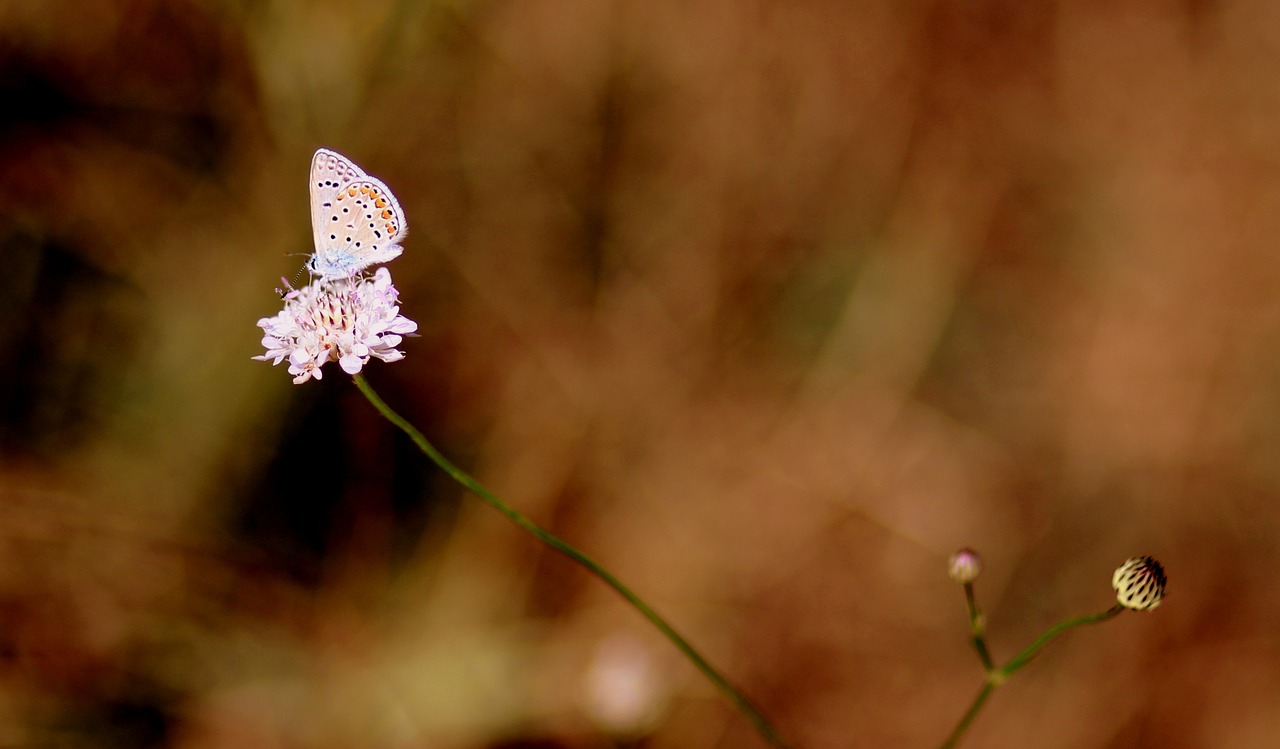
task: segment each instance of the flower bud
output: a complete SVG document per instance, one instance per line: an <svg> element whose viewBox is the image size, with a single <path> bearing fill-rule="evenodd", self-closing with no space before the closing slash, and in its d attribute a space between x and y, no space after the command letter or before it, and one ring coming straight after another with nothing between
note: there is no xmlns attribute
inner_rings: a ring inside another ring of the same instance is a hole
<svg viewBox="0 0 1280 749"><path fill-rule="evenodd" d="M1116 591L1119 604L1132 610L1150 610L1158 606L1164 597L1166 584L1166 576L1162 565L1150 556L1130 558L1113 574L1113 587Z"/></svg>
<svg viewBox="0 0 1280 749"><path fill-rule="evenodd" d="M974 582L982 571L982 560L976 551L966 547L952 554L948 562L948 576L956 582L966 584Z"/></svg>

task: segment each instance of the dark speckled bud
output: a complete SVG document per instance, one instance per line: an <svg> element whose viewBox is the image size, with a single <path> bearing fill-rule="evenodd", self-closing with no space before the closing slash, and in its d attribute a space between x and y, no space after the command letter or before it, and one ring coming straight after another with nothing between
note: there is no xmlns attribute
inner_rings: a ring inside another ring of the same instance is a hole
<svg viewBox="0 0 1280 749"><path fill-rule="evenodd" d="M1124 607L1135 610L1149 610L1159 606L1165 594L1166 580L1165 572L1160 562L1149 556L1128 559L1113 575L1113 587L1117 594L1117 601Z"/></svg>

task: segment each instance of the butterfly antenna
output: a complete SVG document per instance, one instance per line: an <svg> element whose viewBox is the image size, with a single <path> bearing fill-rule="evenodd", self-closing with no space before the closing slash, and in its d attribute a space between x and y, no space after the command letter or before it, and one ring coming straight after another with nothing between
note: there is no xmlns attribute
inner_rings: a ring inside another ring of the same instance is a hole
<svg viewBox="0 0 1280 749"><path fill-rule="evenodd" d="M275 289L282 299L288 294L297 290L296 285L304 270L308 269L305 263L295 274L292 280L286 280L282 275L281 279L283 287Z"/></svg>

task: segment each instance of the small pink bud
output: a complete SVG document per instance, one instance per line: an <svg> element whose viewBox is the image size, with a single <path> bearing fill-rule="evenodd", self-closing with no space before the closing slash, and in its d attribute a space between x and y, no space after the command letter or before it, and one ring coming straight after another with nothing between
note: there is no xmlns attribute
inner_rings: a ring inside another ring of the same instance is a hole
<svg viewBox="0 0 1280 749"><path fill-rule="evenodd" d="M952 554L948 562L948 573L950 578L957 582L966 584L974 582L981 573L983 565L982 560L976 551L966 547Z"/></svg>

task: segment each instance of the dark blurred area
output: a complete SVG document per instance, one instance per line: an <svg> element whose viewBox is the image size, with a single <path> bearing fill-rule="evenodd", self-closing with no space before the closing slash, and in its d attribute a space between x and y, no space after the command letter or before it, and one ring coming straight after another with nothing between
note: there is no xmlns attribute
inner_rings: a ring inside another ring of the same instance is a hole
<svg viewBox="0 0 1280 749"><path fill-rule="evenodd" d="M1142 3L630 1L293 3L209 0L0 3L0 678L0 747L557 749L755 747L763 743L701 676L610 590L453 485L371 408L336 366L304 386L260 361L258 319L278 312L280 277L293 277L312 250L305 179L315 148L335 148L393 188L409 219L405 254L389 265L420 336L405 341L406 360L367 369L380 395L500 496L609 567L687 635L801 747L936 747L981 685L959 587L945 577L949 552L971 545L987 559L978 590L996 660L1007 659L1055 621L1111 606L1110 572L1131 555L1157 556L1171 579L1162 608L1071 633L993 696L966 747L1266 747L1280 742L1280 598L1271 578L1280 532L1280 85L1280 6L1263 2Z"/></svg>

